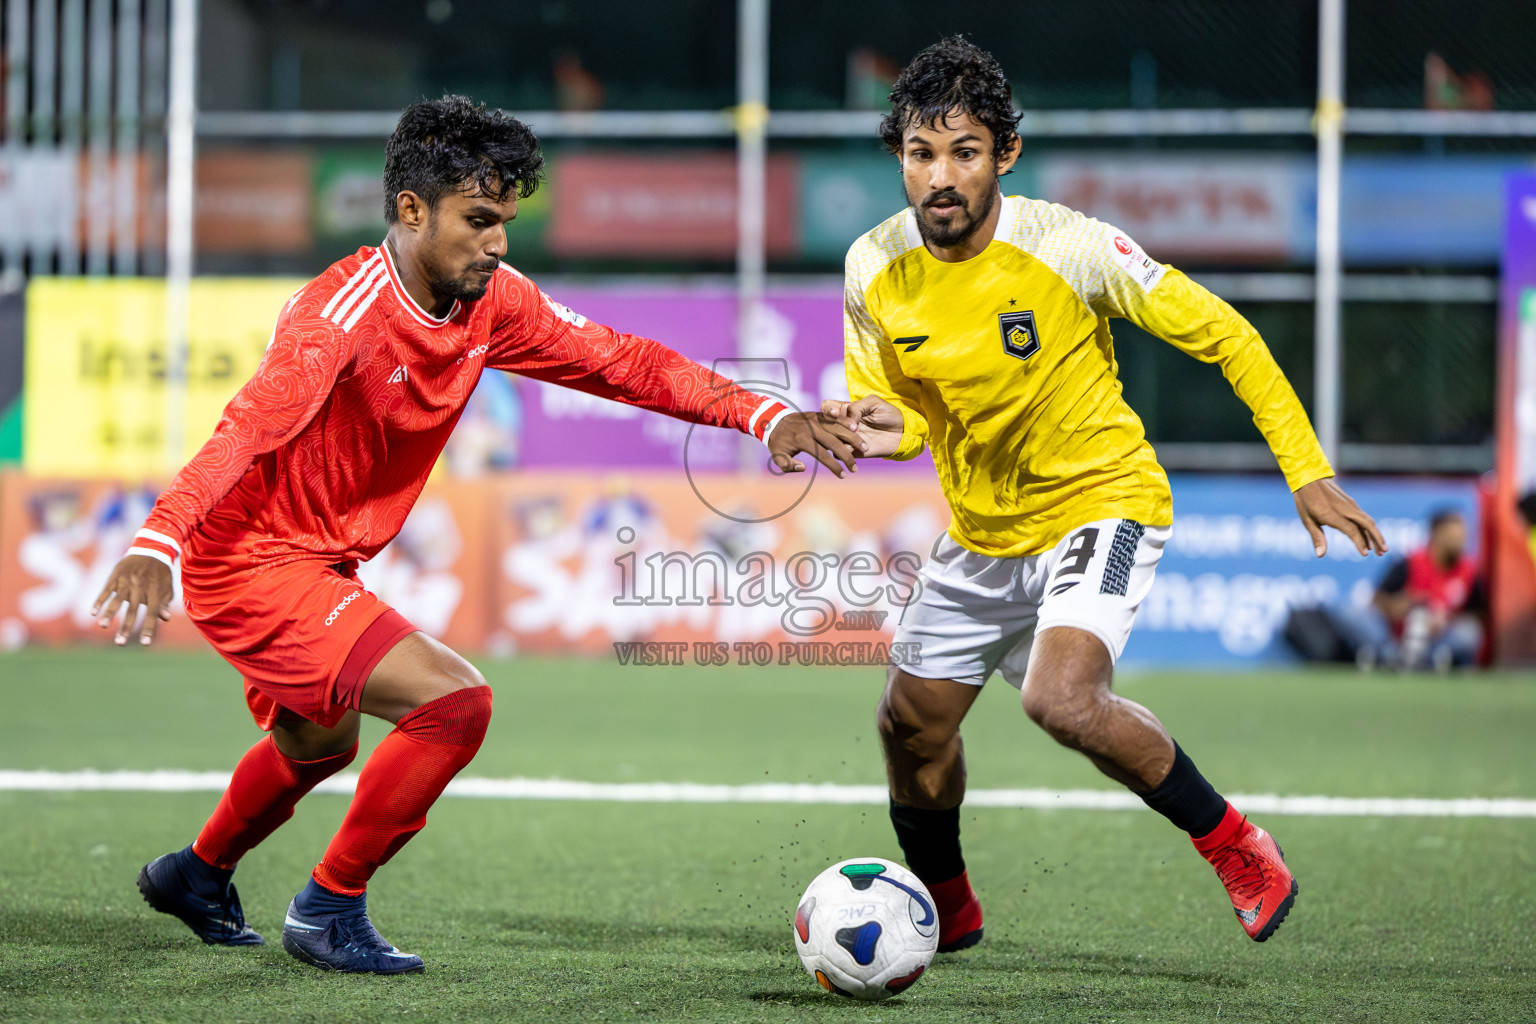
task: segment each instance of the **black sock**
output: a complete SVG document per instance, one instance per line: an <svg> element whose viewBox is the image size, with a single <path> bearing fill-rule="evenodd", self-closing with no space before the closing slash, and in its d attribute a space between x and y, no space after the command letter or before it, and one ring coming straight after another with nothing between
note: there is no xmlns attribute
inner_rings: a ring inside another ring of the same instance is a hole
<svg viewBox="0 0 1536 1024"><path fill-rule="evenodd" d="M294 898L293 905L298 912L307 916L316 916L335 913L353 913L366 910L366 893L354 896L337 893L327 889L311 878L304 888Z"/></svg>
<svg viewBox="0 0 1536 1024"><path fill-rule="evenodd" d="M890 817L909 868L926 884L937 884L957 877L965 871L959 838L959 808L933 810L907 806L891 800L889 809Z"/></svg>
<svg viewBox="0 0 1536 1024"><path fill-rule="evenodd" d="M1179 746L1175 743L1175 757L1172 767L1164 781L1151 791L1139 795L1149 807L1164 815L1174 824L1195 838L1207 836L1217 828L1225 814L1227 803L1213 788Z"/></svg>
<svg viewBox="0 0 1536 1024"><path fill-rule="evenodd" d="M209 864L196 854L191 845L178 852L177 862L182 874L192 885L194 891L207 898L216 899L223 895L229 884L232 877L233 869L223 869Z"/></svg>

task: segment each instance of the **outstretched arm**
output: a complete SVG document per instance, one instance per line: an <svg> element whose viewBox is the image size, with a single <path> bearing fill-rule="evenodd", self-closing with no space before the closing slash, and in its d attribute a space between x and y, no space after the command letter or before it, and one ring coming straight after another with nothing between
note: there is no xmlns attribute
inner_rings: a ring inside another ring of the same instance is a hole
<svg viewBox="0 0 1536 1024"><path fill-rule="evenodd" d="M772 397L754 393L652 339L626 334L592 322L543 295L531 282L507 269L516 279L501 282L509 288L500 298L508 307L508 317L492 346L487 365L692 422L736 429L760 439L768 448L774 465L782 472L801 472L807 467L794 456L806 453L838 476L855 469L855 452L864 445L857 434L819 413L797 413Z"/></svg>
<svg viewBox="0 0 1536 1024"><path fill-rule="evenodd" d="M1177 270L1154 263L1121 234L1110 228L1105 237L1122 246L1117 257L1107 246L1100 256L1091 303L1101 315L1122 316L1199 360L1218 364L1239 398L1252 410L1255 423L1271 448L1294 495L1297 510L1320 558L1327 551L1323 526L1331 526L1347 536L1361 554L1388 550L1375 522L1333 481L1333 472L1297 396L1256 330L1229 305Z"/></svg>
<svg viewBox="0 0 1536 1024"><path fill-rule="evenodd" d="M1300 402L1260 336L1232 307L1177 271L1170 269L1162 281L1150 292L1131 319L1201 361L1218 363L1238 396L1253 410L1254 420L1275 455L1293 491L1297 512L1313 541L1318 557L1326 553L1325 525L1343 532L1361 554L1385 554L1387 547L1373 519L1338 485Z"/></svg>

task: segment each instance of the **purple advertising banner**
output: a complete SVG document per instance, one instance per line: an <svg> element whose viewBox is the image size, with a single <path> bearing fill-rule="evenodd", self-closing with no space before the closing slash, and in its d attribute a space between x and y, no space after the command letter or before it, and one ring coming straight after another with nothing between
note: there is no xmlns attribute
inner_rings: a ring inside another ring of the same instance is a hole
<svg viewBox="0 0 1536 1024"><path fill-rule="evenodd" d="M1510 175L1506 180L1505 246L1503 255L1499 331L1497 450L1494 494L1490 511L1490 584L1492 647L1495 661L1506 664L1536 662L1536 578L1531 557L1536 551L1536 521L1529 508L1536 491L1536 175Z"/></svg>
<svg viewBox="0 0 1536 1024"><path fill-rule="evenodd" d="M636 285L598 287L556 284L546 288L554 299L590 319L627 333L650 337L756 391L772 395L803 411L818 409L822 399L847 397L843 363L841 292L835 285L769 289L762 318L747 346L739 342L735 290L721 285L652 287ZM530 468L575 467L687 467L690 471L733 470L739 467L740 434L702 427L547 384L519 378L517 386L522 405L518 464ZM909 463L880 463L869 467L879 473L933 472L926 455Z"/></svg>

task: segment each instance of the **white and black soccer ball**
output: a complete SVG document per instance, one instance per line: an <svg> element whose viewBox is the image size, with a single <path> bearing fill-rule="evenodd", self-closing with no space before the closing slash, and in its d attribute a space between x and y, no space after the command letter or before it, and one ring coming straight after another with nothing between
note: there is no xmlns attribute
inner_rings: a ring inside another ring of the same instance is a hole
<svg viewBox="0 0 1536 1024"><path fill-rule="evenodd" d="M863 1000L880 1000L900 993L915 983L932 961L938 944L939 920L933 900L923 883L903 866L878 858L859 858L832 865L812 880L797 906L794 928L797 951L806 970L829 992Z"/></svg>

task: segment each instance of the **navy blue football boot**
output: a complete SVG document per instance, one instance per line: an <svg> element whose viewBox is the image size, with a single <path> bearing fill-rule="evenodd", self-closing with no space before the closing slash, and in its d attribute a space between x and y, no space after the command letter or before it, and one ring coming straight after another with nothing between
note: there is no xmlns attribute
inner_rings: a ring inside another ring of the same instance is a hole
<svg viewBox="0 0 1536 1024"><path fill-rule="evenodd" d="M178 918L206 943L229 946L263 945L263 937L246 924L238 894L230 879L232 872L207 865L189 847L160 857L142 867L137 879L137 885L145 901L155 910Z"/></svg>
<svg viewBox="0 0 1536 1024"><path fill-rule="evenodd" d="M291 902L286 916L282 939L283 949L300 961L323 970L389 975L424 971L424 964L419 956L402 952L381 937L367 916L366 895L350 897L330 892L312 881Z"/></svg>

